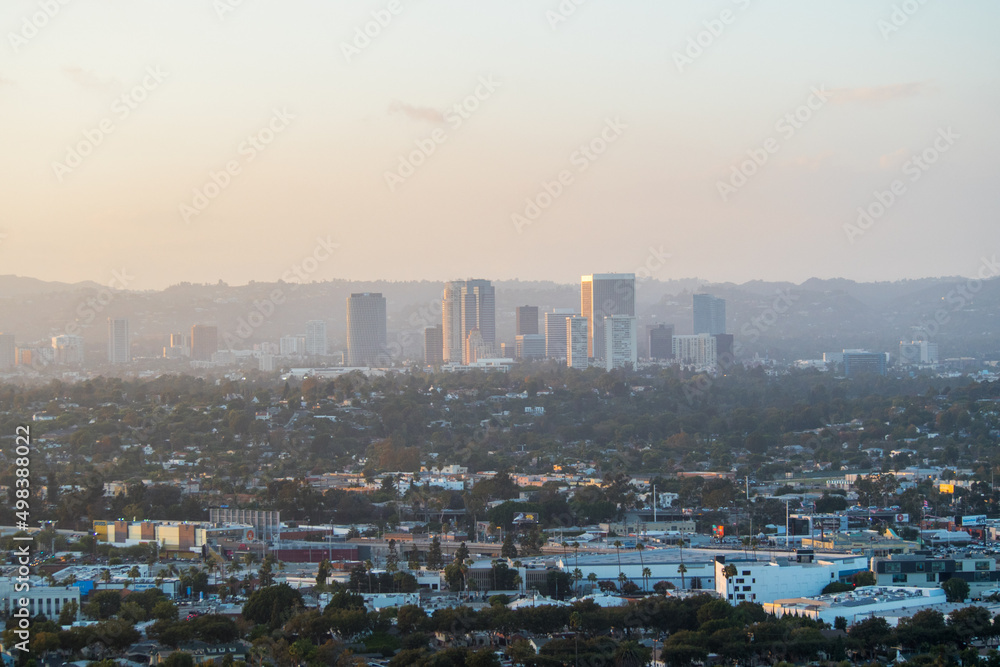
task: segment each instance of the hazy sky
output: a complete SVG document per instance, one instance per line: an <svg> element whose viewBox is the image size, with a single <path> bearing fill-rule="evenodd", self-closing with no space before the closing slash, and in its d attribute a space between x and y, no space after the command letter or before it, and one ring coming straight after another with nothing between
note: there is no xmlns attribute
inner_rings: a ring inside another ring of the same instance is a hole
<svg viewBox="0 0 1000 667"><path fill-rule="evenodd" d="M899 0L669 2L650 0L375 1L313 0L4 0L0 9L0 180L4 188L0 233L0 272L52 280L109 282L125 268L132 288L159 288L178 282L276 280L299 266L310 279L523 278L576 282L581 274L651 268L656 278L699 277L714 281L803 280L813 276L876 280L976 273L982 257L1000 253L998 168L1000 89L1000 3ZM878 214L884 190L885 214L858 225L859 206ZM545 206L538 215L526 207L529 198ZM318 239L339 245L329 256Z"/></svg>

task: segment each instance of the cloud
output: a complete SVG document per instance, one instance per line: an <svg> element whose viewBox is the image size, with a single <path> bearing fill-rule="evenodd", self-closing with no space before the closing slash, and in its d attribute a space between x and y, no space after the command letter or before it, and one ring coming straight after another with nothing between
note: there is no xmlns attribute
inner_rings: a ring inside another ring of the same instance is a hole
<svg viewBox="0 0 1000 667"><path fill-rule="evenodd" d="M912 82L908 83L895 84L880 86L830 89L831 100L836 104L858 103L865 104L877 104L885 102L919 96L928 92L929 86L923 82Z"/></svg>
<svg viewBox="0 0 1000 667"><path fill-rule="evenodd" d="M63 72L70 80L85 88L105 90L121 87L121 83L112 77L107 78L102 77L91 71L78 67L64 67Z"/></svg>
<svg viewBox="0 0 1000 667"><path fill-rule="evenodd" d="M436 109L428 107L418 107L396 101L389 105L389 113L403 115L411 120L428 122L434 124L445 123L444 113Z"/></svg>

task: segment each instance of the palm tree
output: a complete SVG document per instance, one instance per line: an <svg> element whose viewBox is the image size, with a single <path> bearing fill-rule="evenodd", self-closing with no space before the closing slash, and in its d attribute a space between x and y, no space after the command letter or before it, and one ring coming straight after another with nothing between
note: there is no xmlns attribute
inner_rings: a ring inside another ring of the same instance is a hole
<svg viewBox="0 0 1000 667"><path fill-rule="evenodd" d="M727 581L727 595L729 594L728 591L732 578L736 575L738 571L735 565L730 563L724 567L722 572L725 577Z"/></svg>
<svg viewBox="0 0 1000 667"><path fill-rule="evenodd" d="M578 612L575 611L570 614L569 621L570 627L574 630L575 648L575 664L579 666L578 649L578 641L579 629L582 623L582 615Z"/></svg>
<svg viewBox="0 0 1000 667"><path fill-rule="evenodd" d="M619 590L623 591L625 584L629 580L627 576L621 571L618 576L619 586Z"/></svg>
<svg viewBox="0 0 1000 667"><path fill-rule="evenodd" d="M616 539L613 545L616 549L617 556L618 562L619 576L621 573L621 569L620 550L622 546L622 542Z"/></svg>
<svg viewBox="0 0 1000 667"><path fill-rule="evenodd" d="M579 593L579 583L583 578L582 572L579 568L575 568L572 573L572 577L575 583L574 588L578 596Z"/></svg>
<svg viewBox="0 0 1000 667"><path fill-rule="evenodd" d="M102 581L106 584L110 582L112 577L109 569L103 569L100 576Z"/></svg>
<svg viewBox="0 0 1000 667"><path fill-rule="evenodd" d="M590 592L592 595L596 587L598 580L596 573L592 572L587 575L587 579L590 584Z"/></svg>
<svg viewBox="0 0 1000 667"><path fill-rule="evenodd" d="M687 569L683 562L678 566L678 572L681 576L682 584L682 589L686 589L686 585L685 576Z"/></svg>
<svg viewBox="0 0 1000 667"><path fill-rule="evenodd" d="M642 667L648 663L645 652L642 648L636 641L628 640L619 643L614 653L614 663L615 667Z"/></svg>

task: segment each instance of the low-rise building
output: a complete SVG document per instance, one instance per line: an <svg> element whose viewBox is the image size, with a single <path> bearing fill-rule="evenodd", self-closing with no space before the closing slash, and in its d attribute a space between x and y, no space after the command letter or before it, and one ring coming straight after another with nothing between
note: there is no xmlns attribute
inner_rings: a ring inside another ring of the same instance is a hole
<svg viewBox="0 0 1000 667"><path fill-rule="evenodd" d="M782 558L771 560L755 560L744 557L717 556L715 560L715 590L725 599L734 605L744 601L762 603L788 598L820 595L827 585L833 582L846 582L855 574L869 569L868 559L864 556L852 555L837 556L827 555L817 558L810 549L800 549L794 558ZM732 567L727 577L727 566Z"/></svg>

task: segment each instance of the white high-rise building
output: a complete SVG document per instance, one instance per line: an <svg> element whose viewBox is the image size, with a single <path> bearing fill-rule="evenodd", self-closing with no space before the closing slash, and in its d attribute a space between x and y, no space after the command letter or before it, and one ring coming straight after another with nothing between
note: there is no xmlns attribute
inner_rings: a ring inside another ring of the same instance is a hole
<svg viewBox="0 0 1000 667"><path fill-rule="evenodd" d="M118 319L108 318L108 361L113 364L129 363L131 358L129 323L127 319Z"/></svg>
<svg viewBox="0 0 1000 667"><path fill-rule="evenodd" d="M581 314L589 320L589 331L588 352L590 356L599 359L604 357L605 349L603 318L618 315L635 316L635 273L610 273L586 275L581 277Z"/></svg>
<svg viewBox="0 0 1000 667"><path fill-rule="evenodd" d="M901 341L899 345L899 360L901 364L908 365L918 364L923 365L931 365L939 363L938 348L938 344L923 340L925 341L913 341L909 342Z"/></svg>
<svg viewBox="0 0 1000 667"><path fill-rule="evenodd" d="M305 346L305 351L307 355L325 356L328 353L326 324L325 320L311 320L306 323Z"/></svg>
<svg viewBox="0 0 1000 667"><path fill-rule="evenodd" d="M673 349L674 357L682 366L693 366L699 368L714 368L717 363L717 342L715 337L710 334L705 333L701 334L673 336Z"/></svg>
<svg viewBox="0 0 1000 667"><path fill-rule="evenodd" d="M605 330L604 338L605 342L605 352L603 356L605 363L605 368L609 371L629 365L634 369L638 362L637 341L637 317L628 315L614 315L604 318L603 322Z"/></svg>
<svg viewBox="0 0 1000 667"><path fill-rule="evenodd" d="M583 369L588 368L588 339L589 320L585 316L570 316L565 318L566 324L566 352L567 366L572 368Z"/></svg>
<svg viewBox="0 0 1000 667"><path fill-rule="evenodd" d="M306 337L302 335L292 335L288 336L284 336L279 339L279 353L283 356L301 356L305 354L306 341Z"/></svg>
<svg viewBox="0 0 1000 667"><path fill-rule="evenodd" d="M57 364L78 366L83 364L84 347L83 338L80 336L65 334L51 338L51 344L53 355L53 361Z"/></svg>

